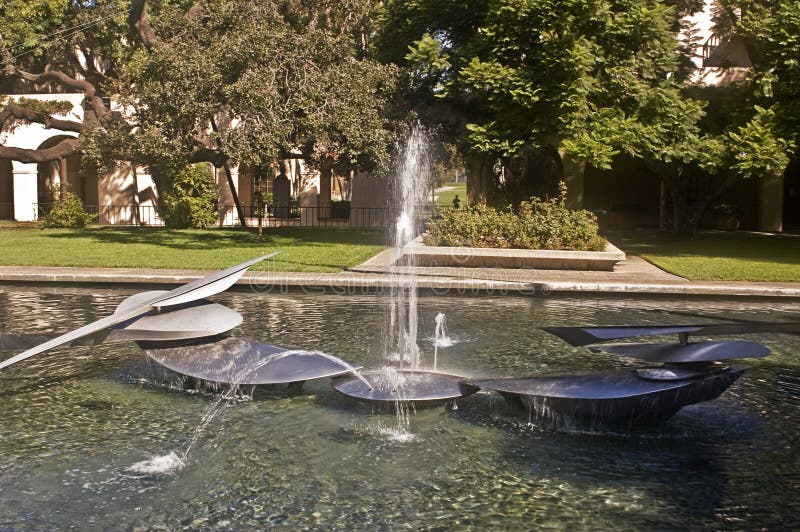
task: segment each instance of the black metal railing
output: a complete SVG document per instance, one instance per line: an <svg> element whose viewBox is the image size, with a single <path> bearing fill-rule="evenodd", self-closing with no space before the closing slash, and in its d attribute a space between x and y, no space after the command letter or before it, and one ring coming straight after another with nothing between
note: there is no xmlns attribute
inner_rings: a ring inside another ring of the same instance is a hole
<svg viewBox="0 0 800 532"><path fill-rule="evenodd" d="M257 227L259 216L263 227L343 227L366 228L385 228L389 226L389 210L385 208L357 207L333 203L327 206L306 207L293 204L241 205L245 223L249 227ZM152 205L102 205L84 205L85 211L95 215L93 223L104 225L123 225L164 226L165 222L161 217L157 207ZM232 205L223 205L218 207L218 226L241 226L237 208ZM53 203L36 203L32 206L34 220L42 219L52 207Z"/></svg>
<svg viewBox="0 0 800 532"><path fill-rule="evenodd" d="M720 44L720 39L719 35L713 34L705 42L702 47L702 63L704 67L707 66L707 62L711 57L714 51Z"/></svg>
<svg viewBox="0 0 800 532"><path fill-rule="evenodd" d="M260 213L263 227L348 227L371 228L385 228L389 226L388 208L358 207L337 205L305 207L294 204L268 204L261 208L256 205L242 205L242 209L245 220L247 226L254 227L258 225L258 219ZM240 225L239 216L236 208L232 205L219 207L220 215L219 219L222 226L231 226Z"/></svg>

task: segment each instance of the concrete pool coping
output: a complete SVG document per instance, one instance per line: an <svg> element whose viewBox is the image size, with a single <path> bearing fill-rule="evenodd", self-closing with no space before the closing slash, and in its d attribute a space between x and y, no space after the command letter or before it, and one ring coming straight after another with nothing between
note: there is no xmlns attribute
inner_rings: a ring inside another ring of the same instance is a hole
<svg viewBox="0 0 800 532"><path fill-rule="evenodd" d="M405 267L393 275L385 272L351 271L336 273L275 272L267 271L248 272L236 285L258 291L298 289L319 292L325 288L334 293L362 293L390 288L397 277L404 280L412 271L418 275L417 287L440 293L483 293L533 295L564 294L584 295L611 294L700 296L730 296L800 298L800 283L708 281L690 281L664 272L637 257L630 257L613 272L556 270L513 270L493 268L457 268ZM0 283L29 283L137 285L177 285L203 277L210 272L197 270L18 266L0 266Z"/></svg>

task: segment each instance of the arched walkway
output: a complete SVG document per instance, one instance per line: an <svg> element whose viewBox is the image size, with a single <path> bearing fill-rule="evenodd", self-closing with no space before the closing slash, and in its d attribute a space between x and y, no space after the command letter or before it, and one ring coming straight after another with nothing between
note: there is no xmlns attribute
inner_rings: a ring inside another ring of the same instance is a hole
<svg viewBox="0 0 800 532"><path fill-rule="evenodd" d="M66 190L78 196L85 205L98 205L98 184L96 175L86 175L81 169L81 154L74 154L66 158L64 162L57 161L37 164L37 199L39 204L48 204L53 202L57 190L66 184ZM60 135L49 138L40 145L39 150L52 147L62 140L69 137Z"/></svg>

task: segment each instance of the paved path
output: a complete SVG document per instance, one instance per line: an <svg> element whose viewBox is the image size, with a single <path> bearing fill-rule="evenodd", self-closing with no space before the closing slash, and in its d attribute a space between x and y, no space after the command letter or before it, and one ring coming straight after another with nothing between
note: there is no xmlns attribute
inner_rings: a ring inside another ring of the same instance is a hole
<svg viewBox="0 0 800 532"><path fill-rule="evenodd" d="M555 270L521 270L486 268L402 268L393 276L377 257L347 272L335 273L295 273L260 271L248 272L238 284L250 285L255 289L280 289L289 288L315 290L326 288L341 292L359 292L379 290L389 287L394 279L407 280L412 270L417 274L419 287L434 290L438 293L479 293L483 292L533 294L566 293L607 293L782 297L800 298L800 283L735 282L719 281L691 281L666 273L636 256L630 256L612 272ZM172 270L112 268L32 267L0 266L0 282L74 283L93 284L180 284L205 276L208 272L193 270Z"/></svg>

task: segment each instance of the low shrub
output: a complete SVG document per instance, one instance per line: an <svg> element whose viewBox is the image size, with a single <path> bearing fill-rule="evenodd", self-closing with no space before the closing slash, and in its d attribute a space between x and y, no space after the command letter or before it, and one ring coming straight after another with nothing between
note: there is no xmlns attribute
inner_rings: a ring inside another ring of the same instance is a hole
<svg viewBox="0 0 800 532"><path fill-rule="evenodd" d="M56 202L44 216L44 228L83 228L93 220L96 216L86 211L80 198L73 193L67 192L65 198Z"/></svg>
<svg viewBox="0 0 800 532"><path fill-rule="evenodd" d="M568 209L565 202L566 190L562 187L561 197L547 200L536 198L521 203L516 211L510 208L500 209L479 205L458 209L449 209L429 221L423 240L425 245L560 250L603 251L608 243L599 235L596 216L589 211Z"/></svg>
<svg viewBox="0 0 800 532"><path fill-rule="evenodd" d="M170 191L162 196L160 203L160 209L167 228L175 229L190 228L204 228L215 223L217 219L217 192L216 187L206 168L202 165L193 165L185 168L176 174L173 179Z"/></svg>

